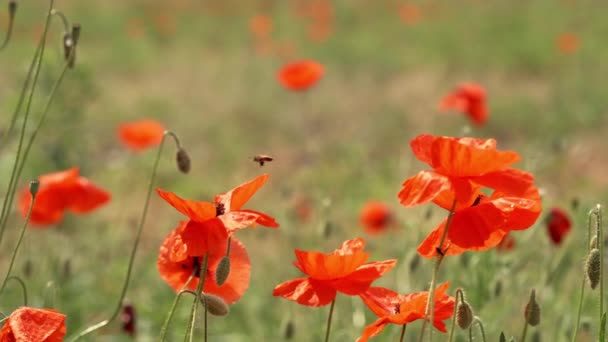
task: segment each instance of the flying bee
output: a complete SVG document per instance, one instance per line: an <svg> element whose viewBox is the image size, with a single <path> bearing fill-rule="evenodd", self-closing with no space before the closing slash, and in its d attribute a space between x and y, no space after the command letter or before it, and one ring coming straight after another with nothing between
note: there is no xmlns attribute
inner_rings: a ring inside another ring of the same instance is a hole
<svg viewBox="0 0 608 342"><path fill-rule="evenodd" d="M264 163L273 161L273 157L266 155L257 155L253 157L253 161L259 163L260 166L264 166Z"/></svg>

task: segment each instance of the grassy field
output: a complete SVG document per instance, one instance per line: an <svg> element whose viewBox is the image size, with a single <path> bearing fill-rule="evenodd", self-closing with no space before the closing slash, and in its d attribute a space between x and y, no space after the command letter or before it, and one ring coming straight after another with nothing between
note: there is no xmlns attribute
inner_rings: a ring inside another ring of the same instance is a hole
<svg viewBox="0 0 608 342"><path fill-rule="evenodd" d="M89 216L68 216L56 227L28 230L13 273L27 280L29 306L54 308L67 315L68 336L110 315L118 300L156 152L132 153L117 140L116 129L120 123L145 118L157 119L178 135L192 158L192 169L187 176L175 171L172 146L163 153L156 185L191 199L206 200L262 173L271 174L270 182L247 204L276 218L281 226L277 231L260 228L239 233L253 263L250 288L225 318L210 318L210 341L281 341L286 322L295 323L295 341L323 341L328 308L309 308L271 295L275 285L301 274L292 265L294 248L331 251L348 238L366 237L372 260L399 259L397 266L376 283L404 293L428 289L433 261L424 259L412 270L417 245L448 213L430 206L403 208L396 197L404 179L427 167L412 155L408 142L419 134L496 138L501 149L513 149L523 157L518 167L534 174L545 208L565 207L575 222L571 233L560 247L550 244L543 221L544 213L532 228L514 234L516 248L503 254L494 250L446 258L437 279L451 282L449 293L462 286L476 314L483 320L488 340L496 341L501 331L519 338L524 322L523 312L530 290L535 287L542 310L541 325L528 331L535 341L569 341L574 328L585 257L587 210L608 200L608 155L604 147L608 130L605 76L608 72L606 3L590 0L468 1L330 1L267 1L56 1L55 7L82 27L75 69L69 70L26 162L19 189L39 175L78 166L81 173L112 193L112 202ZM127 296L138 312L138 341L155 341L175 295L157 274L156 260L161 242L182 216L153 194ZM20 1L11 43L0 54L0 128L5 132L42 30L47 8L46 2ZM438 101L461 82L476 81L487 89L491 119L484 127L471 126L465 116L437 112ZM357 297L337 296L331 341L353 341L375 317ZM31 115L37 119L63 64L61 21L53 21ZM317 86L305 93L288 92L277 83L276 73L285 62L304 58L317 60L325 66L325 76ZM359 209L371 199L383 201L393 209L400 228L379 236L366 236L359 222ZM597 340L599 295L587 289L578 341ZM19 140L15 133L0 149L0 189L6 189ZM14 212L0 249L1 269L5 271L23 220ZM190 298L181 303L171 326L170 342L182 340L190 310ZM272 30L263 45L251 34L250 18L262 14L272 18ZM87 338L91 341L130 341L116 322ZM19 289L11 283L1 297L0 310L7 315L22 302ZM573 51L563 51L558 42L563 33L575 33L581 44ZM311 216L305 221L295 215L296 204L304 198L311 204ZM323 32L314 31L319 19L306 13L312 2L322 9ZM392 325L376 341L396 341L401 329ZM262 168L250 159L261 152L276 159ZM409 325L405 341L416 341L421 321ZM0 28L6 28L8 17L5 11L0 16ZM459 331L455 340L468 341L468 333ZM198 322L196 340L202 340L202 322ZM576 210L570 206L574 198L581 203ZM436 341L448 339L435 333Z"/></svg>

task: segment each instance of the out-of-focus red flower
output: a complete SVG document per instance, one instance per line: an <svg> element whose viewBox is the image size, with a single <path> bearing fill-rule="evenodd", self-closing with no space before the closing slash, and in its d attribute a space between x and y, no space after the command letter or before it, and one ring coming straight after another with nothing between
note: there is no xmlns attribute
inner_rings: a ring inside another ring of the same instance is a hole
<svg viewBox="0 0 608 342"><path fill-rule="evenodd" d="M151 147L158 146L162 141L165 130L164 126L158 121L147 119L121 124L118 128L118 135L122 143L127 147L133 150L138 151L144 150Z"/></svg>
<svg viewBox="0 0 608 342"><path fill-rule="evenodd" d="M159 196L176 209L190 219L179 234L181 239L186 247L190 256L204 256L208 249L207 236L205 232L209 231L211 227L218 227L225 232L226 238L234 232L241 229L255 226L259 224L266 227L275 228L279 226L273 218L263 213L251 210L242 209L243 205L265 184L270 176L265 174L240 185L229 191L215 196L214 202L201 202L183 199L173 193L157 189Z"/></svg>
<svg viewBox="0 0 608 342"><path fill-rule="evenodd" d="M360 221L366 232L373 235L386 231L394 222L394 217L392 212L388 206L385 203L376 201L369 201L362 207L360 214Z"/></svg>
<svg viewBox="0 0 608 342"><path fill-rule="evenodd" d="M418 159L430 165L433 170L422 171L406 180L398 196L402 204L407 207L418 205L431 201L443 208L449 210L455 202L454 211L445 242L445 255L456 255L468 250L479 251L495 247L509 231L525 229L531 226L540 215L541 205L539 192L533 183L533 176L529 173L509 167L521 158L514 151L500 151L496 149L496 141L492 139L460 138L441 137L424 134L415 138L411 143L412 150ZM429 258L437 255L437 250L447 220L444 220L425 240L417 249L422 256ZM495 190L490 196L485 196L481 191L483 187Z"/></svg>
<svg viewBox="0 0 608 342"><path fill-rule="evenodd" d="M488 116L488 112L486 96L486 91L481 85L474 83L462 83L449 94L440 101L439 108L440 111L448 111L452 110L467 114L474 124L480 126L486 123Z"/></svg>
<svg viewBox="0 0 608 342"><path fill-rule="evenodd" d="M563 54L572 54L578 51L580 47L580 40L578 36L574 33L570 32L566 32L559 35L556 40L556 44L559 51Z"/></svg>
<svg viewBox="0 0 608 342"><path fill-rule="evenodd" d="M552 208L547 216L545 220L547 228L547 231L552 242L556 245L560 245L565 237L567 236L571 229L572 222L569 216L566 211L560 208Z"/></svg>
<svg viewBox="0 0 608 342"><path fill-rule="evenodd" d="M310 200L307 197L301 196L296 197L293 210L296 218L302 223L306 223L311 219L313 212L313 206Z"/></svg>
<svg viewBox="0 0 608 342"><path fill-rule="evenodd" d="M318 62L307 60L291 63L286 65L279 71L278 76L279 81L285 88L296 91L301 91L309 89L317 83L324 75L324 67Z"/></svg>
<svg viewBox="0 0 608 342"><path fill-rule="evenodd" d="M0 330L0 341L5 342L61 342L66 334L66 329L65 322L66 316L54 310L48 309L38 309L27 307L20 307L13 312L8 318Z"/></svg>
<svg viewBox="0 0 608 342"><path fill-rule="evenodd" d="M80 176L78 168L72 168L67 170L43 175L39 177L40 184L30 219L30 222L35 225L48 225L55 224L61 221L64 215L65 211L69 210L76 214L83 214L88 213L107 203L111 197L109 193L95 185L87 179ZM32 199L29 188L24 188L21 193L18 205L20 214L26 218Z"/></svg>
<svg viewBox="0 0 608 342"><path fill-rule="evenodd" d="M497 250L503 252L512 250L515 246L516 243L514 238L509 234L506 234L499 243L496 247Z"/></svg>
<svg viewBox="0 0 608 342"><path fill-rule="evenodd" d="M317 307L327 305L335 299L337 291L348 295L359 295L366 291L373 282L391 269L396 264L396 260L387 260L379 262L366 262L369 257L368 253L364 252L365 241L360 238L345 241L340 248L328 254L312 251L295 250L297 261L293 265L308 276L290 280L276 286L273 292L273 296L279 296L296 302L302 305Z"/></svg>
<svg viewBox="0 0 608 342"><path fill-rule="evenodd" d="M254 16L250 19L249 26L250 31L255 38L261 40L265 40L269 39L272 32L273 26L272 19L267 15L263 14L259 14Z"/></svg>
<svg viewBox="0 0 608 342"><path fill-rule="evenodd" d="M421 10L417 5L409 3L401 5L398 10L399 17L403 23L409 26L413 26L419 23L422 18L422 14Z"/></svg>
<svg viewBox="0 0 608 342"><path fill-rule="evenodd" d="M379 318L373 323L365 328L361 336L356 342L366 342L368 339L377 335L389 324L404 325L420 319L424 319L429 295L427 291L414 293L405 295L401 295L391 290L380 287L370 287L366 292L360 295L363 301ZM434 295L434 307L433 324L435 328L442 332L446 332L446 326L444 321L452 317L455 303L455 298L445 294L450 282L446 282L436 288Z"/></svg>
<svg viewBox="0 0 608 342"><path fill-rule="evenodd" d="M245 292L249 285L251 267L248 255L243 245L234 237L228 240L225 228L221 226L206 226L201 234L206 234L205 244L202 248L198 248L195 254L200 255L208 255L208 264L203 291L220 297L228 304L235 303ZM160 249L157 263L157 267L162 278L177 292L183 288L190 276L195 275L194 279L188 284L187 289L195 290L202 275L196 273L203 261L203 257L191 255L189 248L183 241L181 237L187 226L188 221L182 221L177 228L166 237ZM229 257L230 261L230 272L227 279L222 286L218 286L215 276L218 265L226 253L228 241L231 241Z"/></svg>
<svg viewBox="0 0 608 342"><path fill-rule="evenodd" d="M122 313L121 311L120 319L122 323L122 330L127 334L132 337L136 337L136 324L137 320L135 307L130 303L124 303L122 309Z"/></svg>

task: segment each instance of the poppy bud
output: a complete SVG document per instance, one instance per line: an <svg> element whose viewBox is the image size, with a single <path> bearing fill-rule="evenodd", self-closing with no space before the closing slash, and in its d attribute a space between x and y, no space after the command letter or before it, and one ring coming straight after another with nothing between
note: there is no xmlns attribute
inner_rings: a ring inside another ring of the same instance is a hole
<svg viewBox="0 0 608 342"><path fill-rule="evenodd" d="M71 33L64 33L63 40L64 58L66 62L70 62L69 61L71 57L70 56L74 47L74 41L72 38Z"/></svg>
<svg viewBox="0 0 608 342"><path fill-rule="evenodd" d="M136 312L134 307L131 303L125 302L123 305L122 312L120 317L122 324L122 331L132 337L136 336Z"/></svg>
<svg viewBox="0 0 608 342"><path fill-rule="evenodd" d="M39 190L40 183L38 179L30 181L29 191L33 198L34 198Z"/></svg>
<svg viewBox="0 0 608 342"><path fill-rule="evenodd" d="M207 307L207 311L211 314L215 316L225 316L229 314L229 308L225 301L221 297L211 294L204 293L201 299L202 304Z"/></svg>
<svg viewBox="0 0 608 342"><path fill-rule="evenodd" d="M456 324L463 330L468 329L471 325L473 321L474 317L472 309L467 302L463 300L463 301L459 303L457 307L456 318Z"/></svg>
<svg viewBox="0 0 608 342"><path fill-rule="evenodd" d="M71 261L70 259L66 259L64 262L63 267L63 279L69 279L71 276L72 272Z"/></svg>
<svg viewBox="0 0 608 342"><path fill-rule="evenodd" d="M579 208L580 204L580 201L578 197L573 197L571 200L571 208L574 212L575 211Z"/></svg>
<svg viewBox="0 0 608 342"><path fill-rule="evenodd" d="M414 273L417 269L420 263L420 255L417 253L413 253L409 263L409 269L410 273Z"/></svg>
<svg viewBox="0 0 608 342"><path fill-rule="evenodd" d="M71 34L74 46L76 46L78 43L80 35L81 30L81 26L79 23L72 25L72 30Z"/></svg>
<svg viewBox="0 0 608 342"><path fill-rule="evenodd" d="M531 292L529 301L525 308L525 317L526 323L532 326L537 326L540 322L540 318L541 312L540 307L535 298L535 292L534 288Z"/></svg>
<svg viewBox="0 0 608 342"><path fill-rule="evenodd" d="M294 337L295 333L295 324L292 319L288 319L284 327L283 328L283 336L285 340L290 340Z"/></svg>
<svg viewBox="0 0 608 342"><path fill-rule="evenodd" d="M504 334L504 332L501 332L499 340L499 342L506 342L506 338Z"/></svg>
<svg viewBox="0 0 608 342"><path fill-rule="evenodd" d="M32 261L29 259L27 259L23 267L23 272L25 277L28 278L32 275L33 265Z"/></svg>
<svg viewBox="0 0 608 342"><path fill-rule="evenodd" d="M226 281L230 273L230 261L229 257L226 255L224 256L223 256L218 265L216 269L216 283L218 286L222 286Z"/></svg>
<svg viewBox="0 0 608 342"><path fill-rule="evenodd" d="M499 297L501 295L502 291L502 281L503 280L499 279L495 282L494 289L494 295L495 297Z"/></svg>
<svg viewBox="0 0 608 342"><path fill-rule="evenodd" d="M591 289L595 289L599 283L600 279L600 267L601 257L599 249L595 248L590 251L585 264L585 269L587 276Z"/></svg>
<svg viewBox="0 0 608 342"><path fill-rule="evenodd" d="M597 236L595 235L591 238L589 246L590 250L595 249L598 247L597 244Z"/></svg>
<svg viewBox="0 0 608 342"><path fill-rule="evenodd" d="M11 21L14 17L16 13L17 9L17 3L15 0L11 0L8 4L9 14L9 18Z"/></svg>
<svg viewBox="0 0 608 342"><path fill-rule="evenodd" d="M321 227L321 233L322 237L326 239L330 237L332 235L334 228L332 222L328 220L327 220L325 221L324 221Z"/></svg>
<svg viewBox="0 0 608 342"><path fill-rule="evenodd" d="M188 154L185 149L179 147L176 157L177 166L180 172L186 174L190 171L191 167L191 160Z"/></svg>

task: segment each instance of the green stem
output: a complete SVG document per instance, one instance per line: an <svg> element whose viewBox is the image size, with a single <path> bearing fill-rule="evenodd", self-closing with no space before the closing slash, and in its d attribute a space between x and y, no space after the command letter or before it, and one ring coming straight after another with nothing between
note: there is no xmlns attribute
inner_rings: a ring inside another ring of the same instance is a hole
<svg viewBox="0 0 608 342"><path fill-rule="evenodd" d="M165 340L167 331L170 323L175 312L180 299L183 294L187 293L197 295L190 290L186 290L187 286L194 277L194 275L191 275L182 288L182 290L176 295L168 315L161 329L160 336L160 341L162 342Z"/></svg>
<svg viewBox="0 0 608 342"><path fill-rule="evenodd" d="M527 321L524 326L523 333L522 331L522 336L520 340L520 342L525 342L526 337L527 333L527 330L528 326Z"/></svg>
<svg viewBox="0 0 608 342"><path fill-rule="evenodd" d="M403 324L402 327L401 333L400 335L399 342L403 342L406 330L407 324Z"/></svg>
<svg viewBox="0 0 608 342"><path fill-rule="evenodd" d="M170 131L165 131L157 152L156 158L153 166L146 198L140 219L134 244L131 253L127 270L127 274L123 286L116 308L109 318L94 325L90 326L73 337L68 341L73 342L101 328L106 326L115 319L116 319L121 311L123 302L129 285L135 258L138 247L146 218L151 197L154 186L157 171L161 157L164 144L167 136L172 134Z"/></svg>
<svg viewBox="0 0 608 342"><path fill-rule="evenodd" d="M601 326L602 322L602 318L604 314L603 307L604 300L603 272L603 247L604 243L602 225L602 220L601 207L598 203L595 209L596 223L597 245L599 250L600 260L600 278L599 289L600 293L599 306L599 313L600 331L605 328Z"/></svg>
<svg viewBox="0 0 608 342"><path fill-rule="evenodd" d="M9 213L12 205L12 201L18 180L17 170L21 156L22 147L32 102L40 72L45 50L46 43L46 39L49 29L54 4L54 0L49 0L49 8L46 19L43 34L40 43L40 51L35 68L33 78L31 89L26 104L26 108L20 133L18 146L14 161L8 188L5 197L0 218L0 243L1 243Z"/></svg>
<svg viewBox="0 0 608 342"><path fill-rule="evenodd" d="M452 342L454 334L456 323L456 319L458 307L458 304L464 302L464 296L463 291L460 287L456 290L455 303L454 310L452 318L452 322L450 330L448 342ZM459 302L459 297L462 300Z"/></svg>
<svg viewBox="0 0 608 342"><path fill-rule="evenodd" d="M208 266L209 253L206 253L202 263L199 267L199 279L194 300L192 306L188 325L184 341L188 342L192 342L195 323L197 313L197 309L201 300L201 294L204 288ZM207 334L205 330L205 337ZM205 339L206 342L206 336Z"/></svg>
<svg viewBox="0 0 608 342"><path fill-rule="evenodd" d="M457 202L456 199L454 199L446 221L445 227L442 234L439 244L437 248L438 252L441 252L437 257L433 271L425 312L425 318L429 316L429 320L431 323L431 327L429 330L429 341L432 342L432 333L433 331L432 326L434 322L434 298L436 282L439 268L444 257L443 252L443 244L447 238L448 230L450 226L455 210ZM419 342L422 342L424 334L426 328L427 320L423 320L421 331L419 337Z"/></svg>
<svg viewBox="0 0 608 342"><path fill-rule="evenodd" d="M581 318L583 306L583 302L586 284L586 277L583 275L579 297L579 301L578 306L576 322L573 333L572 337L571 342L576 342L576 338L577 336ZM589 251L591 247L590 244L592 238L591 236L592 232L592 228L591 211L587 217L587 228L588 232L587 237L587 241L585 247L586 250ZM596 245L598 244L597 235L596 237Z"/></svg>
<svg viewBox="0 0 608 342"><path fill-rule="evenodd" d="M336 299L334 298L331 303L330 309L327 322L325 338L325 342L328 342L329 340L330 333L332 320L334 308L335 306L335 301Z"/></svg>
<svg viewBox="0 0 608 342"><path fill-rule="evenodd" d="M486 340L486 336L484 327L482 321L478 318L480 317L475 316L473 324L476 323L477 323L478 326L482 336L482 340L483 342L487 342Z"/></svg>
<svg viewBox="0 0 608 342"><path fill-rule="evenodd" d="M28 302L27 288L26 287L25 283L20 277L16 276L11 276L7 278L7 283L9 280L13 280L19 283L22 289L23 295L23 306L27 306Z"/></svg>
<svg viewBox="0 0 608 342"><path fill-rule="evenodd" d="M7 32L5 38L3 42L0 46L0 51L4 50L10 41L12 34L14 23L14 17L15 13L9 13L9 18Z"/></svg>

